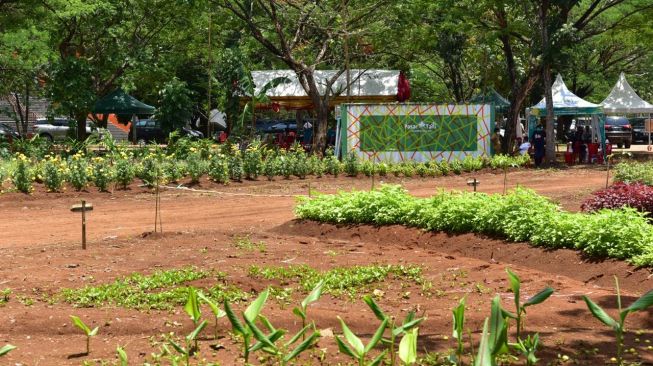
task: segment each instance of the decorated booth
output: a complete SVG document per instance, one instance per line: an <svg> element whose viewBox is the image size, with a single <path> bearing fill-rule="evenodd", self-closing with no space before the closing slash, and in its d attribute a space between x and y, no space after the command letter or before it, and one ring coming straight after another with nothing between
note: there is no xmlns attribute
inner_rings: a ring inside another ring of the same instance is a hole
<svg viewBox="0 0 653 366"><path fill-rule="evenodd" d="M620 75L618 80L608 96L603 101L600 105L602 106L605 113L611 115L625 115L629 114L640 115L649 115L649 121L653 119L653 105L642 99L633 89L628 82L623 71ZM645 127L649 138L649 146L651 143L651 126L649 125Z"/></svg>
<svg viewBox="0 0 653 366"><path fill-rule="evenodd" d="M488 104L467 104L457 105L435 104L345 104L340 107L340 117L338 126L336 146L344 157L352 152L362 159L397 162L408 161L422 162L431 160L442 161L462 160L466 157L490 156L491 152L490 136L494 128L494 108Z"/></svg>

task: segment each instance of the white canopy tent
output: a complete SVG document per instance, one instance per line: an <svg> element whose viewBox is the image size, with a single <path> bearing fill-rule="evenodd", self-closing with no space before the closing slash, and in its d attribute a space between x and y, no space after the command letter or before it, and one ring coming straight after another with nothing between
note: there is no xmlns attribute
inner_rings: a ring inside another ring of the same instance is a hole
<svg viewBox="0 0 653 366"><path fill-rule="evenodd" d="M624 73L622 71L617 82L609 94L600 105L602 106L605 113L608 114L653 114L653 105L640 98L627 81Z"/></svg>

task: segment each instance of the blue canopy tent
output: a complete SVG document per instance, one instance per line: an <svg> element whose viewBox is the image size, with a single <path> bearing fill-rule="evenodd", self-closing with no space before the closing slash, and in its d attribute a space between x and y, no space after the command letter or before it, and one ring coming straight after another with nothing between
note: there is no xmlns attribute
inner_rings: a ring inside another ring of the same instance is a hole
<svg viewBox="0 0 653 366"><path fill-rule="evenodd" d="M566 115L581 116L587 116L591 118L591 123L592 141L600 144L602 152L605 153L605 116L603 112L603 108L599 105L586 101L572 93L566 86L560 74L558 74L556 80L552 86L554 117ZM546 116L546 98L543 98L538 104L526 110L528 125L529 138L531 138L536 128L539 118Z"/></svg>

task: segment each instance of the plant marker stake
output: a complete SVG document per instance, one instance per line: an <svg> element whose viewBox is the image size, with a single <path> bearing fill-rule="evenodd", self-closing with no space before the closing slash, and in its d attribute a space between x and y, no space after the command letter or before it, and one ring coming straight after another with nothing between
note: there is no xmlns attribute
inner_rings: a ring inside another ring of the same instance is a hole
<svg viewBox="0 0 653 366"><path fill-rule="evenodd" d="M311 184L309 180L308 185L308 196L310 199L311 195Z"/></svg>
<svg viewBox="0 0 653 366"><path fill-rule="evenodd" d="M606 189L608 188L609 184L610 166L610 162L611 156L607 156L606 158L607 162L607 167L606 184Z"/></svg>
<svg viewBox="0 0 653 366"><path fill-rule="evenodd" d="M88 207L85 200L81 200L81 204L76 204L71 207L71 211L74 212L81 212L82 216L82 249L85 250L86 248L86 211L91 211L93 210L93 206L89 202Z"/></svg>
<svg viewBox="0 0 653 366"><path fill-rule="evenodd" d="M476 192L477 190L477 186L480 185L480 181L479 181L475 178L471 179L473 180L468 180L467 183L468 186L473 186L473 191Z"/></svg>

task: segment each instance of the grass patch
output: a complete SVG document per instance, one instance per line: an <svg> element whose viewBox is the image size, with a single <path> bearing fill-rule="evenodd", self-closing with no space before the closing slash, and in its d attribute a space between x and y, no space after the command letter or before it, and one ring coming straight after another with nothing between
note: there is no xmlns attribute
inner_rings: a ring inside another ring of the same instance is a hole
<svg viewBox="0 0 653 366"><path fill-rule="evenodd" d="M187 288L184 284L191 281L207 278L213 275L217 281L224 281L226 276L223 272L213 273L209 271L198 270L193 267L163 271L157 271L150 275L145 275L137 273L116 280L112 283L95 286L87 286L75 289L65 289L61 290L61 296L64 301L78 307L91 307L114 306L143 310L151 309L168 310L185 303L187 296ZM205 289L205 293L215 301L221 301L225 299L232 301L237 301L247 298L248 294L234 286L229 286L224 283L219 283L209 288Z"/></svg>
<svg viewBox="0 0 653 366"><path fill-rule="evenodd" d="M0 290L0 307L5 305L9 300L12 291L10 288L6 288L2 290Z"/></svg>
<svg viewBox="0 0 653 366"><path fill-rule="evenodd" d="M241 250L249 251L253 251L257 250L262 253L266 251L266 246L264 242L260 241L256 243L252 241L249 235L243 236L235 236L233 239L233 246Z"/></svg>
<svg viewBox="0 0 653 366"><path fill-rule="evenodd" d="M367 291L372 284L382 282L389 278L396 279L417 284L424 284L424 280L421 267L417 266L391 265L379 265L344 267L335 268L321 272L306 265L284 267L278 266L265 267L251 266L248 271L248 275L252 278L270 280L280 280L284 286L294 282L299 282L299 290L306 292L311 291L321 279L325 281L324 292L336 297L344 295L355 297L359 291Z"/></svg>

